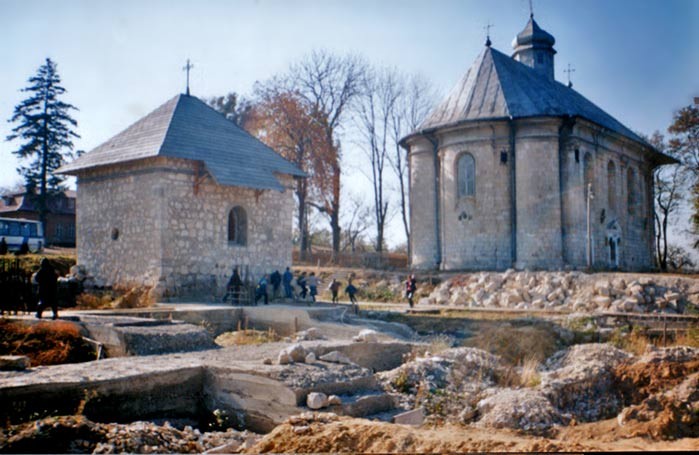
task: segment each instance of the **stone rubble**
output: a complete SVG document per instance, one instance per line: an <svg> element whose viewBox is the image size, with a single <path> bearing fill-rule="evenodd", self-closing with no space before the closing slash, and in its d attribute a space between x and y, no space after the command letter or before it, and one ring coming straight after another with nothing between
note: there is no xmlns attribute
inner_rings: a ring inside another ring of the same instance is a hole
<svg viewBox="0 0 699 455"><path fill-rule="evenodd" d="M231 428L224 431L203 432L190 426L179 429L166 422L162 425L140 421L127 424L105 423L93 422L81 416L68 416L66 417L49 417L29 425L18 426L19 429L0 429L0 450L12 452L43 452L47 450L53 452L109 454L120 453L201 453L205 452L218 453L217 448L226 448L225 453L238 453L254 445L262 436L248 431L237 431ZM45 445L49 439L53 445L49 450Z"/></svg>
<svg viewBox="0 0 699 455"><path fill-rule="evenodd" d="M530 433L539 434L543 433L554 425L564 423L564 419L558 411L540 390L530 389L491 389L484 394L489 395L479 401L477 405L477 411L480 418L477 423L480 426L498 428L520 429Z"/></svg>
<svg viewBox="0 0 699 455"><path fill-rule="evenodd" d="M374 343L379 341L379 334L375 330L367 329L362 329L357 336L353 337L353 341L358 342Z"/></svg>
<svg viewBox="0 0 699 455"><path fill-rule="evenodd" d="M547 272L515 271L511 269L503 273L495 272L484 272L455 276L439 284L428 297L421 298L418 304L461 306L472 308L544 309L551 310L589 312L660 312L670 314L683 313L687 304L699 306L699 285L694 280L674 277L627 276L623 274L586 274L578 271L562 272Z"/></svg>
<svg viewBox="0 0 699 455"><path fill-rule="evenodd" d="M293 363L303 363L305 360L308 353L304 347L300 344L294 344L283 349L279 352L277 362L281 365Z"/></svg>
<svg viewBox="0 0 699 455"><path fill-rule="evenodd" d="M594 421L613 416L621 409L622 404L620 395L615 387L614 367L630 359L631 355L608 344L580 344L556 353L545 362L544 370L541 374L541 391L563 415L584 422Z"/></svg>

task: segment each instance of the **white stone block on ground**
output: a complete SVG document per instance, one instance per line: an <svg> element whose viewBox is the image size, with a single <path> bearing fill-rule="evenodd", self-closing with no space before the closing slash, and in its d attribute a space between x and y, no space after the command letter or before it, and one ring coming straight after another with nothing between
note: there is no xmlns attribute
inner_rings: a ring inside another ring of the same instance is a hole
<svg viewBox="0 0 699 455"><path fill-rule="evenodd" d="M399 414L393 417L393 423L397 424L410 425L420 425L424 422L425 416L424 409L421 407L416 409Z"/></svg>
<svg viewBox="0 0 699 455"><path fill-rule="evenodd" d="M328 397L326 394L318 392L310 392L307 397L307 406L311 409L317 410L328 406Z"/></svg>
<svg viewBox="0 0 699 455"><path fill-rule="evenodd" d="M374 343L379 341L378 334L376 331L369 329L365 329L360 331L358 335L353 338L353 341L358 342L365 342L370 343L368 342Z"/></svg>
<svg viewBox="0 0 699 455"><path fill-rule="evenodd" d="M353 362L344 354L337 351L332 351L319 357L320 360L333 363L348 364L353 364Z"/></svg>

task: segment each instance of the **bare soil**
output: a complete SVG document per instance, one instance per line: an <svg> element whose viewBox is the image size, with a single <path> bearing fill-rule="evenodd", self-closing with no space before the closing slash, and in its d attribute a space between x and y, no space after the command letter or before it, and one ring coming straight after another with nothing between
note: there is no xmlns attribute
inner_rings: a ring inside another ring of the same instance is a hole
<svg viewBox="0 0 699 455"><path fill-rule="evenodd" d="M686 438L674 441L658 440L634 435L634 427L628 426L620 427L615 419L563 428L548 437L531 436L509 430L450 425L430 428L421 428L349 418L340 417L335 421L327 423L308 421L288 422L278 427L249 449L245 453L334 453L338 452L381 453L496 452L626 451L699 450L699 438Z"/></svg>

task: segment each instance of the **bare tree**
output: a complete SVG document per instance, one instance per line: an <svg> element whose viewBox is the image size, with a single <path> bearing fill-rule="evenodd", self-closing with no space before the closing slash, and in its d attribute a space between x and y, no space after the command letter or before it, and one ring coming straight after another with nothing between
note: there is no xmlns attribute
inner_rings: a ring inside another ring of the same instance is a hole
<svg viewBox="0 0 699 455"><path fill-rule="evenodd" d="M678 209L683 198L682 192L687 182L687 173L683 165L673 165L657 168L654 172L654 184L655 208L654 215L656 227L656 253L658 266L663 271L667 271L669 254L668 235L672 216ZM668 151L663 135L656 131L649 142L656 148L669 154L674 155L673 151Z"/></svg>
<svg viewBox="0 0 699 455"><path fill-rule="evenodd" d="M404 86L391 120L391 129L394 151L389 157L389 162L398 180L400 197L400 210L408 248L408 255L410 255L410 234L408 206L408 178L408 159L407 155L400 146L400 140L412 132L416 131L433 106L436 98L436 93L429 80L419 75L413 75L403 81Z"/></svg>
<svg viewBox="0 0 699 455"><path fill-rule="evenodd" d="M309 204L309 196L313 188L320 187L319 176L314 167L321 161L315 154L323 147L325 132L312 117L309 107L299 95L286 87L283 80L274 78L263 84L256 84L255 90L256 102L246 115L246 128L268 145L276 150L302 170L308 174L308 179L296 179L295 191L299 237L300 256L303 261L310 251Z"/></svg>
<svg viewBox="0 0 699 455"><path fill-rule="evenodd" d="M288 76L290 85L309 106L314 120L324 131L324 143L322 148L316 155L320 161L315 166L322 186L317 193L320 203L314 205L328 217L332 234L332 247L335 255L339 252L341 239L340 212L341 149L339 135L352 103L360 91L360 83L366 66L363 60L355 56L337 56L326 51L315 51L292 66Z"/></svg>
<svg viewBox="0 0 699 455"><path fill-rule="evenodd" d="M345 239L343 250L344 252L348 247L352 253L355 253L363 235L369 229L371 215L370 210L356 194L349 197L348 210L344 213L350 213L344 224L343 232Z"/></svg>
<svg viewBox="0 0 699 455"><path fill-rule="evenodd" d="M357 110L357 121L362 139L362 146L371 166L371 174L370 179L372 183L374 221L376 229L375 250L380 253L384 251L384 233L388 214L389 202L385 187L385 171L393 145L392 136L392 123L403 88L402 80L398 72L394 69L368 70L363 79L363 88Z"/></svg>

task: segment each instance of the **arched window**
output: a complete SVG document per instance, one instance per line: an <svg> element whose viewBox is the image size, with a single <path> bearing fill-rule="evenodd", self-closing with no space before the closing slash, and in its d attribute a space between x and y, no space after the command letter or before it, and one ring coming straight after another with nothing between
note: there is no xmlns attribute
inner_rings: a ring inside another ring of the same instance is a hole
<svg viewBox="0 0 699 455"><path fill-rule="evenodd" d="M593 184L594 176L594 170L593 166L592 157L589 152L585 154L583 160L583 184L584 182L583 189L583 193L587 198L587 195L589 184Z"/></svg>
<svg viewBox="0 0 699 455"><path fill-rule="evenodd" d="M241 206L236 206L229 211L228 224L228 242L238 245L246 245L247 235L247 216L245 211Z"/></svg>
<svg viewBox="0 0 699 455"><path fill-rule="evenodd" d="M639 198L638 191L638 187L636 179L636 174L635 170L631 166L627 170L627 201L628 213L633 216L636 212L636 206L638 202Z"/></svg>
<svg viewBox="0 0 699 455"><path fill-rule="evenodd" d="M458 197L474 196L476 187L475 182L475 161L472 155L468 153L464 153L458 158L457 167L457 188Z"/></svg>
<svg viewBox="0 0 699 455"><path fill-rule="evenodd" d="M607 180L608 202L608 210L611 212L616 213L616 195L617 191L616 178L616 169L615 165L613 161L609 161L607 171Z"/></svg>

